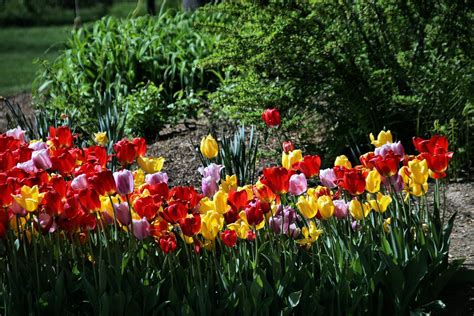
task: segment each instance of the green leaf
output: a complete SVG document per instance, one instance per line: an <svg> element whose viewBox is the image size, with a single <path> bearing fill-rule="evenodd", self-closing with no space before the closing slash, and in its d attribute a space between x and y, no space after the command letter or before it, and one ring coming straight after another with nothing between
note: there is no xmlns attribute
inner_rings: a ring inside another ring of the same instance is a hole
<svg viewBox="0 0 474 316"><path fill-rule="evenodd" d="M301 298L302 292L302 290L301 290L294 292L290 294L289 294L288 298L289 306L292 308L296 307L299 303Z"/></svg>

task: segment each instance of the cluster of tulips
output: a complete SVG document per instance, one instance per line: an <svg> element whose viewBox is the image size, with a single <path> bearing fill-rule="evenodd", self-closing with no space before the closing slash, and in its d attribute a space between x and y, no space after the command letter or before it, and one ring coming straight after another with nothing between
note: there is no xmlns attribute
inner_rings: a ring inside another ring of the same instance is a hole
<svg viewBox="0 0 474 316"><path fill-rule="evenodd" d="M85 148L75 147L75 137L66 126L51 129L47 141L35 140L25 142L25 132L18 128L0 135L0 204L4 211L0 213L0 235L5 237L9 233L29 239L36 234L53 234L85 242L94 231L110 231L114 237L128 235L139 240L153 238L162 251L168 253L175 250L180 239L187 244L193 244L195 251L214 248L216 240L231 248L241 240L253 241L262 229L294 239L303 247L311 246L323 232L322 223L329 220L345 220L357 232L371 211L380 214L385 232L390 230L391 217L383 215L391 204L393 195L404 196L405 200L424 195L428 189L428 177L438 179L446 176L445 171L452 156L445 137L435 135L430 139L413 138L418 155L406 155L402 143L393 141L390 131L381 131L376 138L370 135L375 150L360 156L360 165L353 166L347 157L339 155L331 168L321 169L321 158L316 155L305 155L290 142L284 142L281 165L265 168L257 183L239 186L237 176L223 173L223 166L213 163L199 169L203 177L201 193L193 187L168 187L168 175L162 171L164 158L147 157L147 148L144 138L124 139L113 145L114 154L109 155L106 148L107 136L103 133L96 134L95 145ZM201 141L201 153L211 161L218 155L218 143L210 134ZM280 120L273 111L262 116L269 126L279 126ZM121 165L112 171L112 157Z"/></svg>

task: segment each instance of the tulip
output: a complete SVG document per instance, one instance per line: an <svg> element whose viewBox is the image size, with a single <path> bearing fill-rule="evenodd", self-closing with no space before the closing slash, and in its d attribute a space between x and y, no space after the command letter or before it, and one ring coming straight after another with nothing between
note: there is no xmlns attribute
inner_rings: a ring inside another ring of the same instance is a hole
<svg viewBox="0 0 474 316"><path fill-rule="evenodd" d="M427 182L429 174L429 169L428 164L426 160L422 160L414 159L408 162L408 167L410 171L412 180L417 184L421 185Z"/></svg>
<svg viewBox="0 0 474 316"><path fill-rule="evenodd" d="M5 135L11 137L12 137L15 139L20 140L20 142L24 142L25 136L25 131L23 130L18 126L17 128L11 129L7 131L6 131Z"/></svg>
<svg viewBox="0 0 474 316"><path fill-rule="evenodd" d="M264 209L262 204L260 201L256 200L257 201L250 202L246 208L245 209L245 216L246 214L247 221L251 226L255 227L260 225L264 220Z"/></svg>
<svg viewBox="0 0 474 316"><path fill-rule="evenodd" d="M376 198L376 200L371 199L367 199L370 204L373 210L377 212L383 213L387 210L388 206L392 201L392 198L388 195L383 195L382 193L378 192Z"/></svg>
<svg viewBox="0 0 474 316"><path fill-rule="evenodd" d="M334 205L334 216L339 219L341 219L347 216L348 212L348 206L350 205L343 200L335 200L333 201Z"/></svg>
<svg viewBox="0 0 474 316"><path fill-rule="evenodd" d="M448 141L446 137L438 135L433 135L430 139L426 140L418 137L414 137L413 139L413 143L417 151L421 153L428 153L432 154L446 152L448 151Z"/></svg>
<svg viewBox="0 0 474 316"><path fill-rule="evenodd" d="M371 207L370 206L367 202L363 203L356 199L352 199L354 200L351 200L349 206L349 210L352 216L353 217L358 220L362 220L365 216L366 218L370 212Z"/></svg>
<svg viewBox="0 0 474 316"><path fill-rule="evenodd" d="M321 183L325 186L329 188L334 188L337 186L335 182L336 182L337 179L334 170L331 168L326 169L320 170L319 176L320 178Z"/></svg>
<svg viewBox="0 0 474 316"><path fill-rule="evenodd" d="M295 174L290 177L289 184L289 192L295 196L303 194L307 189L307 182L306 178L304 174Z"/></svg>
<svg viewBox="0 0 474 316"><path fill-rule="evenodd" d="M318 212L318 207L316 198L313 196L303 197L305 196L300 196L296 205L298 209L305 218L310 219L314 217L315 217Z"/></svg>
<svg viewBox="0 0 474 316"><path fill-rule="evenodd" d="M73 136L71 130L66 126L61 126L57 128L51 127L50 126L49 135L50 135L49 139L53 144L56 148L69 148L73 146Z"/></svg>
<svg viewBox="0 0 474 316"><path fill-rule="evenodd" d="M226 175L226 176L225 180L222 180L221 183L221 188L224 192L229 193L232 189L235 190L237 189L238 185L237 180L237 176L235 175L231 175L233 176Z"/></svg>
<svg viewBox="0 0 474 316"><path fill-rule="evenodd" d="M138 157L137 162L141 169L143 169L146 173L151 174L153 174L159 172L163 167L165 159L163 157L153 158L142 157Z"/></svg>
<svg viewBox="0 0 474 316"><path fill-rule="evenodd" d="M52 163L49 154L49 150L47 149L41 149L43 150L38 150L33 152L32 155L32 160L34 164L38 169L42 170L46 170L51 168L52 167Z"/></svg>
<svg viewBox="0 0 474 316"><path fill-rule="evenodd" d="M39 193L39 189L37 185L31 187L24 185L21 189L19 195L15 195L13 196L16 202L23 208L28 212L32 212L36 210L44 197L44 193Z"/></svg>
<svg viewBox="0 0 474 316"><path fill-rule="evenodd" d="M35 165L32 159L21 163L17 163L16 167L19 169L23 170L26 172L31 173L35 173L39 172L39 170Z"/></svg>
<svg viewBox="0 0 474 316"><path fill-rule="evenodd" d="M264 178L261 182L269 187L275 193L280 194L287 193L289 189L289 179L293 172L286 169L282 167L273 167L269 168L264 168L263 171Z"/></svg>
<svg viewBox="0 0 474 316"><path fill-rule="evenodd" d="M385 157L389 152L393 152L395 155L400 156L402 161L405 154L404 149L400 141L399 141L395 143L387 143L379 147L375 148L374 155L379 156Z"/></svg>
<svg viewBox="0 0 474 316"><path fill-rule="evenodd" d="M117 190L115 175L109 170L104 170L97 173L93 176L88 179L89 184L96 190L99 195L110 195L114 194Z"/></svg>
<svg viewBox="0 0 474 316"><path fill-rule="evenodd" d="M202 167L201 166L198 170L204 178L205 177L209 177L215 181L215 182L219 182L221 178L220 175L221 172L224 167L224 166L213 163L204 168Z"/></svg>
<svg viewBox="0 0 474 316"><path fill-rule="evenodd" d="M389 233L390 231L390 227L392 220L390 216L389 218L385 219L383 223L383 228L386 233Z"/></svg>
<svg viewBox="0 0 474 316"><path fill-rule="evenodd" d="M375 193L379 191L380 189L381 180L381 176L380 175L376 169L372 169L367 175L366 180L366 185L365 189L369 192L371 193Z"/></svg>
<svg viewBox="0 0 474 316"><path fill-rule="evenodd" d="M303 239L296 241L303 246L309 247L310 246L315 242L317 241L319 237L323 232L322 230L318 229L317 230L316 224L312 221L310 221L308 227L303 227L302 231L301 231L304 237Z"/></svg>
<svg viewBox="0 0 474 316"><path fill-rule="evenodd" d="M137 147L131 142L127 139L123 139L113 145L114 150L116 154L117 159L122 166L126 166L133 163L138 156L137 149Z"/></svg>
<svg viewBox="0 0 474 316"><path fill-rule="evenodd" d="M231 230L235 231L237 235L240 239L247 239L248 235L248 232L251 231L251 227L249 226L247 222L242 219L239 219L234 222L227 225L227 227Z"/></svg>
<svg viewBox="0 0 474 316"><path fill-rule="evenodd" d="M336 157L336 159L334 163L334 166L339 166L344 167L348 169L352 168L352 165L347 156L343 155L339 155L341 156Z"/></svg>
<svg viewBox="0 0 474 316"><path fill-rule="evenodd" d="M167 221L172 224L178 223L178 222L186 217L188 213L188 208L184 201L179 201L172 204L167 207L162 211L161 216Z"/></svg>
<svg viewBox="0 0 474 316"><path fill-rule="evenodd" d="M283 152L282 155L282 166L288 170L292 169L292 168L294 164L299 162L303 159L301 150L294 150L292 151L287 153Z"/></svg>
<svg viewBox="0 0 474 316"><path fill-rule="evenodd" d="M2 207L9 206L13 201L12 193L12 188L10 184L8 183L2 183L4 184L0 184L0 207Z"/></svg>
<svg viewBox="0 0 474 316"><path fill-rule="evenodd" d="M221 239L226 246L231 248L235 246L236 244L237 239L237 235L235 231L233 230L224 230L220 235Z"/></svg>
<svg viewBox="0 0 474 316"><path fill-rule="evenodd" d="M30 142L28 148L33 149L35 151L41 150L43 149L47 149L48 147L48 146L45 142L41 141L37 141L35 140Z"/></svg>
<svg viewBox="0 0 474 316"><path fill-rule="evenodd" d="M281 123L281 119L280 114L278 110L274 108L270 108L272 109L266 109L262 114L262 119L268 127L278 127Z"/></svg>
<svg viewBox="0 0 474 316"><path fill-rule="evenodd" d="M108 140L107 133L105 132L96 132L98 133L94 133L94 141L100 146L106 146L108 142Z"/></svg>
<svg viewBox="0 0 474 316"><path fill-rule="evenodd" d="M296 167L296 169L301 171L306 177L307 178L311 178L316 175L319 174L320 170L321 163L321 159L319 156L315 155L312 156L308 155L302 158L304 159L298 163Z"/></svg>
<svg viewBox="0 0 474 316"><path fill-rule="evenodd" d="M145 179L145 183L152 185L154 184L165 183L167 184L169 179L167 173L163 172L156 172L158 173L148 174L146 175Z"/></svg>
<svg viewBox="0 0 474 316"><path fill-rule="evenodd" d="M216 140L209 133L209 135L202 139L200 145L200 150L203 156L209 159L211 159L217 157L218 153L218 145Z"/></svg>
<svg viewBox="0 0 474 316"><path fill-rule="evenodd" d="M117 193L121 195L126 195L132 193L134 189L134 181L132 172L128 170L124 169L113 173L113 175L117 189Z"/></svg>
<svg viewBox="0 0 474 316"><path fill-rule="evenodd" d="M219 190L217 182L211 177L210 176L208 177L202 178L202 188L201 186L202 192L203 194L208 197L211 197Z"/></svg>
<svg viewBox="0 0 474 316"><path fill-rule="evenodd" d="M368 169L372 169L375 167L373 162L370 161L375 157L375 156L374 152L369 152L360 156L359 159L361 163L364 167Z"/></svg>
<svg viewBox="0 0 474 316"><path fill-rule="evenodd" d="M379 147L388 143L392 143L393 141L391 133L389 129L388 131L380 131L377 137L377 140L371 132L369 136L372 144L376 146L374 147Z"/></svg>
<svg viewBox="0 0 474 316"><path fill-rule="evenodd" d="M393 176L397 173L398 169L399 162L401 161L401 157L397 155L392 151L389 152L384 155L386 156L376 156L370 161L374 163L375 167L380 174L381 175L387 177Z"/></svg>
<svg viewBox="0 0 474 316"><path fill-rule="evenodd" d="M73 179L71 183L71 187L72 189L77 191L85 189L88 187L87 175L85 174L81 174Z"/></svg>
<svg viewBox="0 0 474 316"><path fill-rule="evenodd" d="M344 172L340 186L352 195L358 195L364 192L366 183L365 184L365 179L361 171L356 169L351 169Z"/></svg>
<svg viewBox="0 0 474 316"><path fill-rule="evenodd" d="M14 214L22 217L27 215L27 210L26 210L15 201L13 201L10 208L11 212ZM1 211L0 211L0 212L4 213Z"/></svg>
<svg viewBox="0 0 474 316"><path fill-rule="evenodd" d="M179 220L179 223L182 231L184 235L191 237L198 233L200 231L201 225L201 215L199 214L190 214L184 218Z"/></svg>
<svg viewBox="0 0 474 316"><path fill-rule="evenodd" d="M160 237L159 240L159 244L160 248L163 252L167 254L174 251L176 249L177 245L177 243L175 235L171 233L166 233L166 234Z"/></svg>
<svg viewBox="0 0 474 316"><path fill-rule="evenodd" d="M119 204L115 204L116 216L120 223L126 226L128 226L130 223L130 214L129 207L128 203L124 202L123 202Z"/></svg>
<svg viewBox="0 0 474 316"><path fill-rule="evenodd" d="M294 145L291 141L284 141L282 145L284 153L288 153L294 150L295 146Z"/></svg>
<svg viewBox="0 0 474 316"><path fill-rule="evenodd" d="M247 205L247 203L249 200L249 195L247 191L245 190L237 191L233 190L229 192L227 200L228 204L236 211L239 212L244 209Z"/></svg>
<svg viewBox="0 0 474 316"><path fill-rule="evenodd" d="M204 238L208 240L214 240L216 237L218 233L222 228L224 224L224 219L223 215L218 213L219 212L212 211L208 211L201 219L201 233Z"/></svg>
<svg viewBox="0 0 474 316"><path fill-rule="evenodd" d="M143 218L139 220L134 220L132 221L133 229L133 233L135 237L139 240L142 240L149 236L150 236L150 230L149 232L150 225L146 218Z"/></svg>
<svg viewBox="0 0 474 316"><path fill-rule="evenodd" d="M317 201L318 209L319 213L323 219L327 219L331 217L334 213L335 207L333 202L330 196L324 195L319 197Z"/></svg>

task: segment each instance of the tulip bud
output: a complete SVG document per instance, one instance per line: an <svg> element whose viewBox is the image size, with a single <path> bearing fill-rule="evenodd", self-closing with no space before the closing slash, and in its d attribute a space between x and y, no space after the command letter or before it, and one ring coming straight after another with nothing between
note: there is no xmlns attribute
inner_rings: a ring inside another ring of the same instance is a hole
<svg viewBox="0 0 474 316"><path fill-rule="evenodd" d="M202 139L200 145L200 150L204 157L211 159L217 157L218 153L218 145L216 140L209 133L209 135Z"/></svg>
<svg viewBox="0 0 474 316"><path fill-rule="evenodd" d="M278 127L281 123L281 119L280 114L278 110L274 108L270 109L266 109L262 114L262 119L268 127Z"/></svg>
<svg viewBox="0 0 474 316"><path fill-rule="evenodd" d="M133 175L130 171L125 169L125 170L118 171L113 174L117 189L117 193L123 195L129 194L133 192L134 188L134 182Z"/></svg>
<svg viewBox="0 0 474 316"><path fill-rule="evenodd" d="M133 233L135 237L139 240L142 240L151 235L149 229L150 225L146 219L147 218L143 218L139 220L133 220Z"/></svg>
<svg viewBox="0 0 474 316"><path fill-rule="evenodd" d="M115 204L116 214L118 220L124 225L128 226L130 223L130 215L128 203L124 202L123 202L119 204Z"/></svg>

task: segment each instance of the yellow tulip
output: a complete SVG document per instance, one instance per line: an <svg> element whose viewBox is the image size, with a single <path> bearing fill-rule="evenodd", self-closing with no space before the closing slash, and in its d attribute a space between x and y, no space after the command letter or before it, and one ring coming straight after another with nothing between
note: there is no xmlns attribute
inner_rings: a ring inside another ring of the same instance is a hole
<svg viewBox="0 0 474 316"><path fill-rule="evenodd" d="M145 174L143 170L141 169L137 169L137 170L133 172L134 181L134 185L137 189L139 187L145 183Z"/></svg>
<svg viewBox="0 0 474 316"><path fill-rule="evenodd" d="M331 217L333 215L335 207L331 197L327 196L328 195L324 195L319 197L317 201L318 209L323 219L327 219Z"/></svg>
<svg viewBox="0 0 474 316"><path fill-rule="evenodd" d="M293 164L294 164L303 160L302 151L300 150L294 150L287 153L283 152L282 155L282 166L288 170L292 169Z"/></svg>
<svg viewBox="0 0 474 316"><path fill-rule="evenodd" d="M337 156L334 164L334 166L342 166L348 169L352 168L352 165L347 156L343 155Z"/></svg>
<svg viewBox="0 0 474 316"><path fill-rule="evenodd" d="M375 200L373 199L368 199L372 209L377 212L379 212L383 213L387 210L388 206L392 201L392 198L388 195L383 195L382 193L378 192L378 193Z"/></svg>
<svg viewBox="0 0 474 316"><path fill-rule="evenodd" d="M221 181L221 185L220 187L224 192L229 193L231 189L236 190L238 185L237 182L237 176L235 175L231 175L233 176L226 175L225 180L223 180Z"/></svg>
<svg viewBox="0 0 474 316"><path fill-rule="evenodd" d="M223 215L215 211L208 211L203 217L202 215L201 229L201 233L204 238L210 240L214 240L218 234L219 232L223 227L224 223L224 219Z"/></svg>
<svg viewBox="0 0 474 316"><path fill-rule="evenodd" d="M227 225L227 226L230 230L234 230L239 238L242 239L246 239L248 231L251 229L247 222L242 219L239 219L235 222Z"/></svg>
<svg viewBox="0 0 474 316"><path fill-rule="evenodd" d="M121 199L117 196L111 196L111 199L107 196L100 196L101 207L100 210L101 212L105 212L113 218L114 218L114 210L111 200L112 198L112 202L115 204L119 204L121 203Z"/></svg>
<svg viewBox="0 0 474 316"><path fill-rule="evenodd" d="M229 196L222 190L220 190L214 194L213 199L214 200L210 200L207 196L200 200L199 210L201 214L205 214L211 211L218 212L216 213L222 214L226 213L228 210L227 197Z"/></svg>
<svg viewBox="0 0 474 316"><path fill-rule="evenodd" d="M155 158L139 157L137 160L138 164L146 173L151 174L158 172L162 170L165 159L162 157Z"/></svg>
<svg viewBox="0 0 474 316"><path fill-rule="evenodd" d="M391 218L390 216L389 218L385 219L383 223L383 228L386 233L389 233L390 232Z"/></svg>
<svg viewBox="0 0 474 316"><path fill-rule="evenodd" d="M209 134L208 136L204 137L201 141L200 146L200 150L204 157L208 158L209 159L216 157L218 154L218 145L216 140Z"/></svg>
<svg viewBox="0 0 474 316"><path fill-rule="evenodd" d="M365 217L367 217L370 212L371 207L367 202L363 203L362 203L358 200L354 199L350 202L349 206L349 210L352 216L356 219L360 220L364 218Z"/></svg>
<svg viewBox="0 0 474 316"><path fill-rule="evenodd" d="M366 190L371 193L375 193L379 191L380 189L381 180L381 176L375 168L368 173L366 180Z"/></svg>
<svg viewBox="0 0 474 316"><path fill-rule="evenodd" d="M100 146L106 146L108 142L108 138L106 132L97 132L99 133L94 133L94 141Z"/></svg>
<svg viewBox="0 0 474 316"><path fill-rule="evenodd" d="M323 232L322 230L318 229L313 221L310 221L308 227L306 227L306 226L302 228L302 233L304 237L303 239L296 241L300 244L304 246L311 246L313 243L317 241L319 237Z"/></svg>
<svg viewBox="0 0 474 316"><path fill-rule="evenodd" d="M16 202L23 208L28 212L32 212L36 210L41 202L44 196L44 193L39 193L39 189L37 185L31 187L24 185L21 189L20 193L19 195L15 195L13 196Z"/></svg>
<svg viewBox="0 0 474 316"><path fill-rule="evenodd" d="M318 207L316 198L313 196L303 197L305 196L300 196L297 201L296 205L300 212L305 218L310 219L316 216L316 215L318 211Z"/></svg>
<svg viewBox="0 0 474 316"><path fill-rule="evenodd" d="M253 199L254 195L252 187L253 189L253 186L251 185L246 185L242 187L238 187L237 191L245 190L247 193L247 199L249 200Z"/></svg>
<svg viewBox="0 0 474 316"><path fill-rule="evenodd" d="M369 136L372 144L376 146L374 147L379 147L384 145L387 143L392 143L393 141L392 135L390 130L386 131L380 131L377 137L377 140L371 132Z"/></svg>
<svg viewBox="0 0 474 316"><path fill-rule="evenodd" d="M408 162L408 166L411 172L411 177L415 183L421 185L427 182L429 174L429 170L428 165L426 160L422 160L414 159Z"/></svg>

